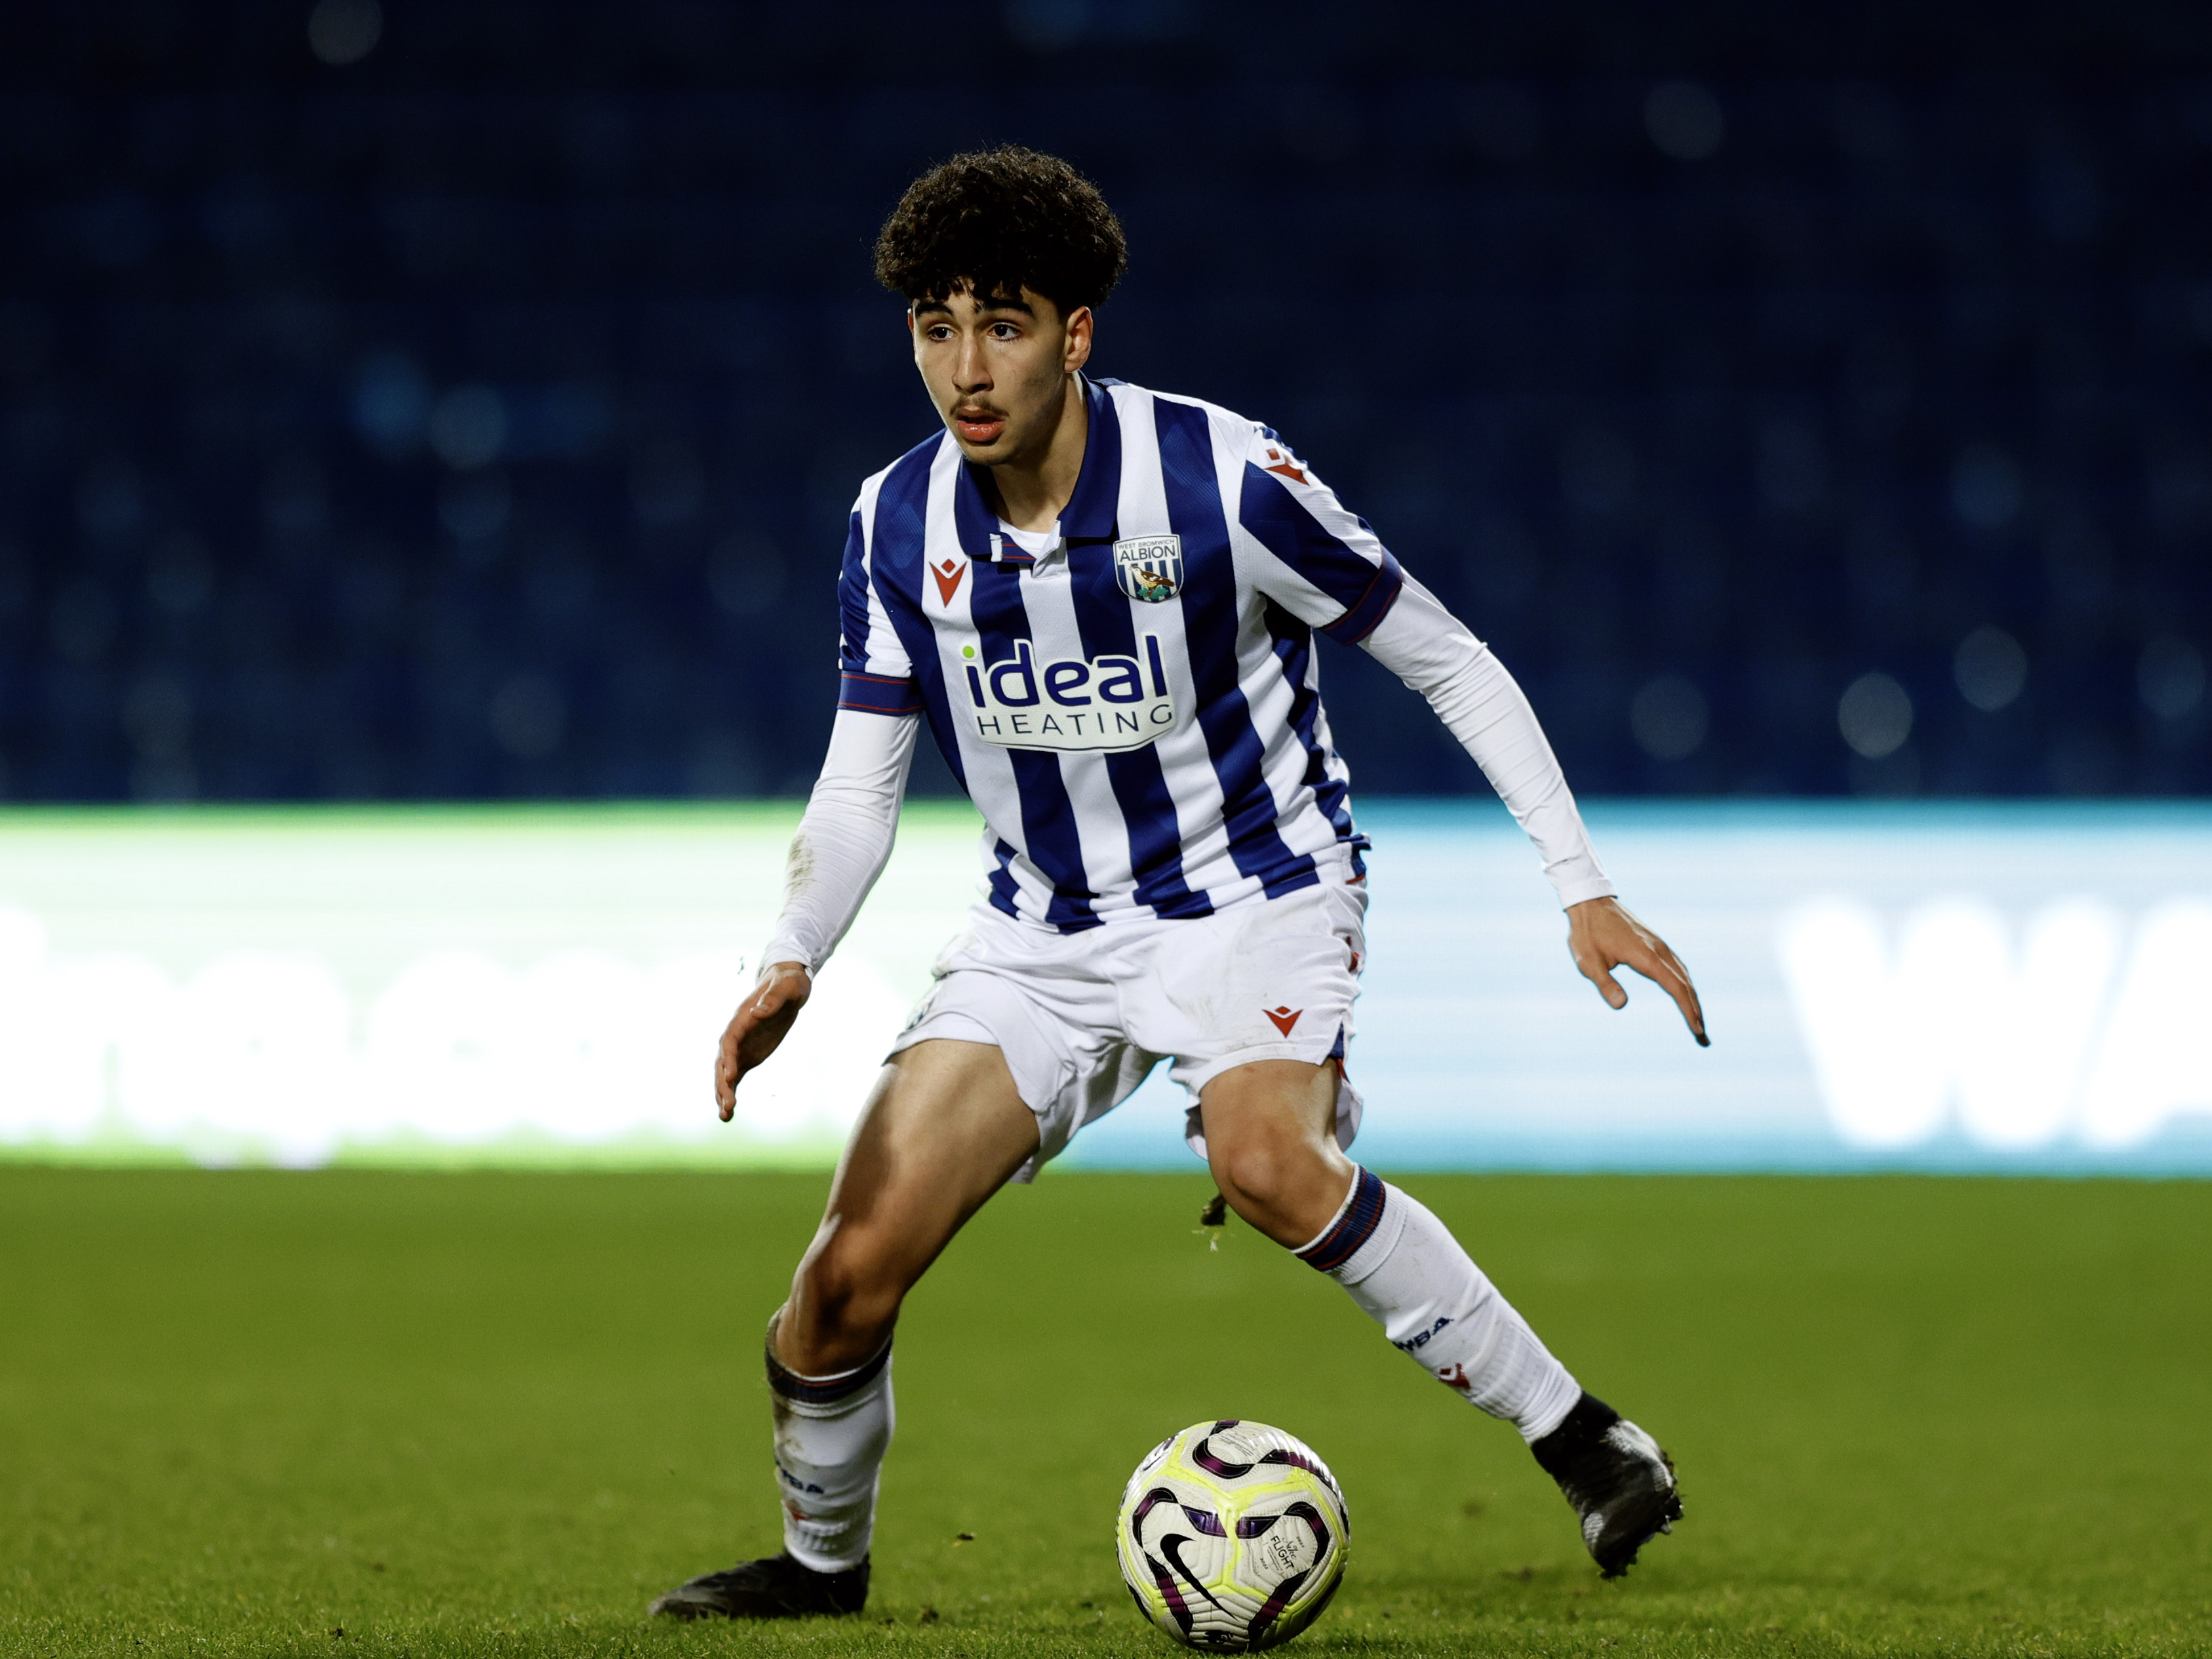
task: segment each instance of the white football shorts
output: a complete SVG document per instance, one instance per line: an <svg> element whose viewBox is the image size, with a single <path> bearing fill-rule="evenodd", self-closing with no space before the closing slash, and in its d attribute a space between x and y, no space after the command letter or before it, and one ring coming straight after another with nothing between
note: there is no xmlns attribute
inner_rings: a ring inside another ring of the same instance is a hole
<svg viewBox="0 0 2212 1659"><path fill-rule="evenodd" d="M1202 918L1123 920L1067 935L1048 932L981 904L933 968L936 979L890 1052L940 1037L990 1044L1001 1048L1021 1098L1037 1115L1042 1144L1014 1179L1027 1182L1085 1126L1118 1106L1165 1057L1189 1098L1185 1138L1201 1158L1205 1152L1199 1092L1211 1079L1245 1063L1280 1058L1316 1063L1345 1058L1364 951L1365 890L1324 865L1322 883L1274 899L1249 902ZM1338 1090L1336 1139L1348 1148L1358 1129L1362 1102L1346 1080Z"/></svg>

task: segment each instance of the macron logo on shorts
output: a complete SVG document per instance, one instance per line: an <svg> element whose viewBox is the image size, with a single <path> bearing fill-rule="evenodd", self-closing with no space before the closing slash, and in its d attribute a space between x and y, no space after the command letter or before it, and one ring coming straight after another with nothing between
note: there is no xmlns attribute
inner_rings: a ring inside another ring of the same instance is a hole
<svg viewBox="0 0 2212 1659"><path fill-rule="evenodd" d="M1261 1011L1285 1038L1291 1034L1304 1010L1292 1010L1285 1006L1279 1006L1275 1009Z"/></svg>

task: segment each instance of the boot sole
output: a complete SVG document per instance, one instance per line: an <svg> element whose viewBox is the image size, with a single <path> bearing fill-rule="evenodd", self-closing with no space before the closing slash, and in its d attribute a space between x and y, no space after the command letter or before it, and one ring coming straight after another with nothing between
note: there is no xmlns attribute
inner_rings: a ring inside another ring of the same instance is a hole
<svg viewBox="0 0 2212 1659"><path fill-rule="evenodd" d="M1672 1523L1682 1517L1683 1510L1678 1489L1670 1487L1662 1493L1652 1493L1653 1502L1636 1514L1620 1540L1606 1546L1602 1553L1593 1552L1604 1579L1621 1577L1636 1561L1641 1547L1659 1534L1671 1532Z"/></svg>

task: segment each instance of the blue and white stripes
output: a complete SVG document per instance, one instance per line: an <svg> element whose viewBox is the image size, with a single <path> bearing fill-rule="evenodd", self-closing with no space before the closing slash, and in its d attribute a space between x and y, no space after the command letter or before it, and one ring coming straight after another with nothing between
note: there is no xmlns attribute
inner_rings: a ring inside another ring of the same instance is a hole
<svg viewBox="0 0 2212 1659"><path fill-rule="evenodd" d="M1010 915L1072 933L1123 916L1187 916L1360 872L1361 838L1348 811L1348 772L1330 744L1310 640L1316 628L1356 643L1389 611L1405 582L1395 560L1270 430L1209 405L1111 381L1087 381L1088 443L1081 476L1049 547L1024 550L999 522L948 434L932 438L866 483L855 505L841 581L842 708L890 715L924 713L948 762L985 817L988 901Z"/></svg>

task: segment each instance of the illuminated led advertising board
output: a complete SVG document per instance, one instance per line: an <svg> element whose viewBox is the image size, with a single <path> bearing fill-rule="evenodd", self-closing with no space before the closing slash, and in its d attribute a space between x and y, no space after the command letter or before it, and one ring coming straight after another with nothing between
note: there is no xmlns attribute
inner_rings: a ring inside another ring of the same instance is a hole
<svg viewBox="0 0 2212 1659"><path fill-rule="evenodd" d="M733 1124L716 1121L708 1088L713 1047L771 926L795 807L128 814L27 811L0 818L0 1157L112 1162L822 1166L832 1160L878 1064L972 899L979 868L975 819L962 807L910 807L892 864L782 1053L744 1085ZM1534 855L1494 805L1371 804L1370 955L1349 1064L1368 1103L1358 1155L1385 1168L1923 1168L2212 1174L2212 814L2194 807L1593 805L1592 828L1626 901L1673 941L1698 977L1715 1046L1698 1050L1657 989L1630 978L1631 1007L1616 1015L1575 975ZM1073 1167L1188 1167L1182 1096L1160 1074L1068 1152Z"/></svg>

